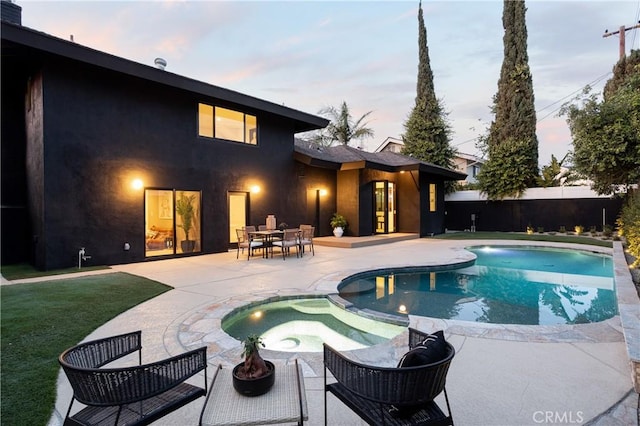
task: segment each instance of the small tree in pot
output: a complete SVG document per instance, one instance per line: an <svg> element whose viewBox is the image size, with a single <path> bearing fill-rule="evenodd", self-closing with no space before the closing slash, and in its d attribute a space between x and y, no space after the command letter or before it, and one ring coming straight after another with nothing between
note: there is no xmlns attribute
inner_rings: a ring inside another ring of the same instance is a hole
<svg viewBox="0 0 640 426"><path fill-rule="evenodd" d="M233 370L233 384L235 389L240 393L247 396L257 396L265 393L271 388L274 383L275 377L275 366L270 361L266 361L259 355L259 346L264 346L262 338L255 334L251 334L243 342L244 349L242 354L245 361L235 366Z"/></svg>
<svg viewBox="0 0 640 426"><path fill-rule="evenodd" d="M182 252L191 252L194 250L196 240L189 240L189 233L193 225L194 211L193 202L196 194L188 196L182 191L180 197L176 202L176 211L181 219L181 224L177 224L177 226L182 228L185 233L185 239L181 243Z"/></svg>

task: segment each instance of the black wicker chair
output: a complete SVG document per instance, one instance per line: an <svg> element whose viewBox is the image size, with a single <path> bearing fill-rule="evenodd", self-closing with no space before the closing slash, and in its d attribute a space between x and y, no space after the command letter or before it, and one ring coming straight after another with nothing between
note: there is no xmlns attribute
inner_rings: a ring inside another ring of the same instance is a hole
<svg viewBox="0 0 640 426"><path fill-rule="evenodd" d="M205 347L154 363L142 365L141 358L141 331L134 332L79 344L60 354L59 361L73 389L73 396L65 420L64 425L146 425L200 397L206 395L207 381L206 371L207 363ZM115 368L98 368L113 361L138 351L138 366ZM184 383L186 380L204 369L204 387ZM87 406L71 416L70 413L75 400Z"/></svg>
<svg viewBox="0 0 640 426"><path fill-rule="evenodd" d="M324 378L325 392L324 396L325 426L327 422L327 392L334 395L370 425L453 425L452 417L445 385L446 377L451 362L455 354L454 348L447 342L448 354L445 359L435 363L421 366L399 368L379 367L366 365L350 360L326 344L324 346L324 359L325 371ZM409 347L413 348L427 337L425 333L409 328ZM448 415L443 412L433 399L444 391ZM327 384L327 371L330 371L337 382ZM404 416L399 416L392 414L396 407L404 411Z"/></svg>

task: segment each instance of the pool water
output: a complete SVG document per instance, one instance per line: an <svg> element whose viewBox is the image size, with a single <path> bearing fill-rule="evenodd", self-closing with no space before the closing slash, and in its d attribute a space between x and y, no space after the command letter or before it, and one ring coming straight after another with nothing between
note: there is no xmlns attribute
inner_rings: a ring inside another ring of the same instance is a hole
<svg viewBox="0 0 640 426"><path fill-rule="evenodd" d="M397 271L359 275L355 279L345 281L339 286L340 296L361 309L367 309L400 316L413 315L489 323L539 325L574 324L604 321L618 313L614 285L612 260L610 256L583 251L524 247L475 247L467 249L478 255L474 266L448 270Z"/></svg>
<svg viewBox="0 0 640 426"><path fill-rule="evenodd" d="M239 311L235 311L223 318L222 327L225 332L241 341L251 334L257 334L261 336L265 345L265 349L288 352L322 352L322 345L325 341L337 350L350 350L368 347L387 341L404 331L406 327L362 317L336 306L326 298L289 299L252 305Z"/></svg>

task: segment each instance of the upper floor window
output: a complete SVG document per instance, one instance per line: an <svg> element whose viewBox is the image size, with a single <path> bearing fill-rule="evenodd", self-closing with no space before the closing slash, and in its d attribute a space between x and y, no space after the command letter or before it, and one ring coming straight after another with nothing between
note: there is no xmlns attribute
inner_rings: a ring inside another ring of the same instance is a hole
<svg viewBox="0 0 640 426"><path fill-rule="evenodd" d="M210 105L200 103L198 116L199 120L198 127L199 136L229 140L239 142L256 145L257 143L257 120L256 116L225 108L219 107L214 107Z"/></svg>

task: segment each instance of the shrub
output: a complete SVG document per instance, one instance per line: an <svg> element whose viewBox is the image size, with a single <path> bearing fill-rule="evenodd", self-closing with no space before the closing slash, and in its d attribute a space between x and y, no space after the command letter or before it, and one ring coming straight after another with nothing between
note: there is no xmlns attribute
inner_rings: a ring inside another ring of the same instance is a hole
<svg viewBox="0 0 640 426"><path fill-rule="evenodd" d="M640 194L636 193L628 196L617 221L620 235L625 237L628 251L630 254L636 258L634 265L640 265Z"/></svg>
<svg viewBox="0 0 640 426"><path fill-rule="evenodd" d="M336 212L337 213L334 213L330 221L330 226L333 228L340 227L345 229L348 225L346 218L342 215Z"/></svg>
<svg viewBox="0 0 640 426"><path fill-rule="evenodd" d="M559 231L561 233L566 233L566 229L565 226L560 226Z"/></svg>

